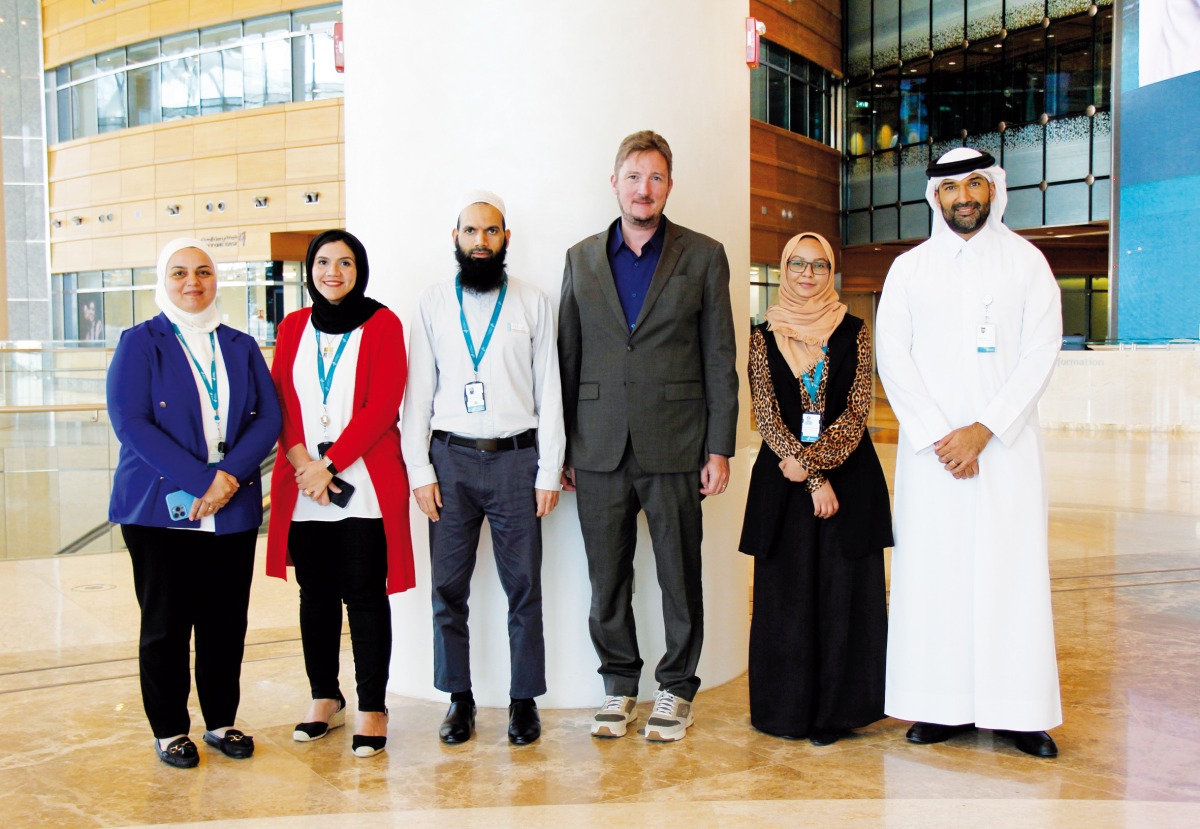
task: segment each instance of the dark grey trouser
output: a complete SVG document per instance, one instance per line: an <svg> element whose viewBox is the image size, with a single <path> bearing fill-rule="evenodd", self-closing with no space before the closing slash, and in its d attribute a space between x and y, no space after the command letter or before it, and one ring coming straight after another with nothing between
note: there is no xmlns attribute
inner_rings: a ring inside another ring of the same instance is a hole
<svg viewBox="0 0 1200 829"><path fill-rule="evenodd" d="M468 617L468 601L482 522L485 515L490 525L497 570L509 604L510 697L533 698L546 692L541 580L542 545L534 487L539 456L535 447L490 453L453 445L434 439L429 453L438 478L443 504L438 522L430 522L431 575L434 630L435 686L443 692L463 692L471 689Z"/></svg>
<svg viewBox="0 0 1200 829"><path fill-rule="evenodd" d="M660 688L692 701L701 683L696 674L703 638L703 616L701 546L703 532L699 472L647 473L640 466L629 447L617 469L611 472L576 471L578 509L593 590L589 621L590 634L599 658L606 695L636 696L643 662L639 655L632 601L633 567L636 539L636 516L643 509L647 517L662 597L666 650L654 673Z"/></svg>

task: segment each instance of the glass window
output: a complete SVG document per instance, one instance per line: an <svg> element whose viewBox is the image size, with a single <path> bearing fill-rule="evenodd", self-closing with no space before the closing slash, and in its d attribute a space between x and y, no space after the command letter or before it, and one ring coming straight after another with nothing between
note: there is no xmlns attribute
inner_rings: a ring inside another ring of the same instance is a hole
<svg viewBox="0 0 1200 829"><path fill-rule="evenodd" d="M1039 28L1011 34L1005 41L1005 75L1002 88L1004 97L1001 120L1012 126L1036 121L1045 110L1046 57L1044 31Z"/></svg>
<svg viewBox="0 0 1200 829"><path fill-rule="evenodd" d="M89 56L70 63L69 71L69 80L74 81L84 80L95 76L97 73L96 56Z"/></svg>
<svg viewBox="0 0 1200 829"><path fill-rule="evenodd" d="M127 110L129 127L155 123L161 121L161 103L159 93L159 66L152 64L128 70L126 84L128 99ZM127 60L129 64L138 64L157 60L159 56L159 42L155 40L127 47Z"/></svg>
<svg viewBox="0 0 1200 829"><path fill-rule="evenodd" d="M898 84L900 98L898 116L899 140L902 145L922 144L929 138L928 81L928 61L915 66L905 66Z"/></svg>
<svg viewBox="0 0 1200 829"><path fill-rule="evenodd" d="M788 109L789 93L789 79L785 72L775 68L769 68L768 73L768 123L785 129L789 128L789 113Z"/></svg>
<svg viewBox="0 0 1200 829"><path fill-rule="evenodd" d="M199 116L199 61L195 51L199 46L198 32L194 31L162 38L162 52L164 57L191 51L178 59L166 60L161 64L161 83L162 121Z"/></svg>
<svg viewBox="0 0 1200 829"><path fill-rule="evenodd" d="M809 86L805 81L793 75L790 79L789 128L793 131L805 135L811 135L808 129L809 121ZM819 92L817 98L819 102Z"/></svg>
<svg viewBox="0 0 1200 829"><path fill-rule="evenodd" d="M768 69L762 62L751 71L751 119L767 122L767 77Z"/></svg>
<svg viewBox="0 0 1200 829"><path fill-rule="evenodd" d="M864 75L871 69L871 50L872 0L847 0L846 7L848 15L847 30L848 47L847 62L847 72L852 78Z"/></svg>
<svg viewBox="0 0 1200 829"><path fill-rule="evenodd" d="M1003 16L1004 0L966 0L967 38L973 42L998 35L1003 27Z"/></svg>
<svg viewBox="0 0 1200 829"><path fill-rule="evenodd" d="M291 102L292 98L292 58L291 47L284 35L290 32L290 16L286 13L247 21L244 26L246 41L244 48L244 98L246 107L257 107Z"/></svg>
<svg viewBox="0 0 1200 829"><path fill-rule="evenodd" d="M118 73L97 78L95 82L97 125L100 133L126 128L128 126L126 88L127 76L123 71Z"/></svg>
<svg viewBox="0 0 1200 829"><path fill-rule="evenodd" d="M883 75L878 75L872 84L872 93L875 134L874 135L874 149L881 150L894 148L900 144L900 102L897 78L894 72Z"/></svg>
<svg viewBox="0 0 1200 829"><path fill-rule="evenodd" d="M875 0L874 6L872 31L873 35L872 50L873 48L872 64L877 69L891 67L898 63L900 52L900 25L897 0Z"/></svg>
<svg viewBox="0 0 1200 829"><path fill-rule="evenodd" d="M933 71L929 81L932 94L933 109L929 116L934 140L960 140L965 123L964 86L963 76L964 62L964 53L960 50L940 55L933 60Z"/></svg>
<svg viewBox="0 0 1200 829"><path fill-rule="evenodd" d="M930 0L901 0L900 7L901 21L901 58L907 63L914 59L927 57L930 46Z"/></svg>
<svg viewBox="0 0 1200 829"><path fill-rule="evenodd" d="M849 88L846 99L847 152L852 155L862 155L870 152L872 139L872 125L871 82L865 82Z"/></svg>
<svg viewBox="0 0 1200 829"><path fill-rule="evenodd" d="M97 134L98 128L97 118L96 85L92 80L70 87L71 113L71 122L73 129L73 137L85 137Z"/></svg>
<svg viewBox="0 0 1200 829"><path fill-rule="evenodd" d="M846 178L846 207L851 210L868 207L871 203L871 159L868 155L849 159L845 174Z"/></svg>
<svg viewBox="0 0 1200 829"><path fill-rule="evenodd" d="M926 170L930 160L929 155L929 148L927 144L922 144L911 147L901 149L900 190L899 198L906 202L918 202L921 206L926 207L925 196L928 181Z"/></svg>
<svg viewBox="0 0 1200 829"><path fill-rule="evenodd" d="M872 202L876 206L895 203L899 197L898 187L899 183L898 150L880 153L873 158L873 179Z"/></svg>
<svg viewBox="0 0 1200 829"><path fill-rule="evenodd" d="M342 96L344 92L343 74L337 71L335 65L334 42L331 22L327 29L293 39L293 51L297 66L302 70L300 79L301 90L297 100L315 100Z"/></svg>

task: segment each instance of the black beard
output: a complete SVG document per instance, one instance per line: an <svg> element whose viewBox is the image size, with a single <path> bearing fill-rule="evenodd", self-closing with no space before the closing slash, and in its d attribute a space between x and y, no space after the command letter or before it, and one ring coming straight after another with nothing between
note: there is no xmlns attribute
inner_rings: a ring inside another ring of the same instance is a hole
<svg viewBox="0 0 1200 829"><path fill-rule="evenodd" d="M990 202L985 204L976 202L955 203L949 208L943 208L943 214L949 226L958 233L972 233L985 224L990 214ZM961 218L954 212L956 208L973 204L977 210L974 218Z"/></svg>
<svg viewBox="0 0 1200 829"><path fill-rule="evenodd" d="M503 282L505 275L506 244L498 253L482 259L472 257L456 244L455 249L455 257L458 264L461 284L463 288L474 293L481 294L498 289Z"/></svg>

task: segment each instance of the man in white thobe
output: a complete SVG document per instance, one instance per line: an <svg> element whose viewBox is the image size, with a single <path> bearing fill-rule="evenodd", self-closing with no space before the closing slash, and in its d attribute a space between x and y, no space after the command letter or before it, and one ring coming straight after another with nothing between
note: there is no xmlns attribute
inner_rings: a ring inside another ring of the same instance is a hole
<svg viewBox="0 0 1200 829"><path fill-rule="evenodd" d="M1045 464L1037 408L1061 347L1060 289L1042 253L1001 223L1007 199L1004 172L988 154L959 147L930 165L927 198L933 210L932 238L895 259L884 286L876 327L879 372L900 425L895 478L895 545L892 558L885 711L890 716L915 722L906 737L914 743L937 743L976 726L993 729L1030 755L1054 758L1058 748L1046 731L1062 723L1048 571L1048 512Z"/></svg>

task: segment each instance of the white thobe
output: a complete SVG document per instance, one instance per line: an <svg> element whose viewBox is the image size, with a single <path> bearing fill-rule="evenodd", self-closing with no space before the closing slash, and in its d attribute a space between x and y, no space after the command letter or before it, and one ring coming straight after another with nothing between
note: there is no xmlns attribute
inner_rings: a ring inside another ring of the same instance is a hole
<svg viewBox="0 0 1200 829"><path fill-rule="evenodd" d="M1033 245L1005 228L984 227L969 241L945 231L897 258L886 279L877 319L878 370L900 425L896 464L894 526L885 712L904 720L1026 731L1047 730L1062 723L1049 582L1047 485L1037 403L1050 378L1061 343L1060 291L1044 257ZM978 421L994 433L979 458L979 475L956 481L938 460L932 444L953 430ZM996 326L995 352L978 351L978 327L988 321Z"/></svg>

